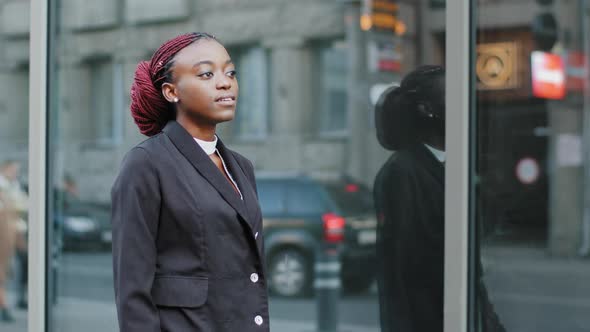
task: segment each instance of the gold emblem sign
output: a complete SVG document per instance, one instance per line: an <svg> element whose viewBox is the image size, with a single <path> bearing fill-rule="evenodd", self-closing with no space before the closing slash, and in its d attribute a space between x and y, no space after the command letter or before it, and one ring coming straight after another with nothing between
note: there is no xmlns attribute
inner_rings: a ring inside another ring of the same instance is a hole
<svg viewBox="0 0 590 332"><path fill-rule="evenodd" d="M495 43L479 44L477 47L476 72L479 90L496 90L517 88L519 84L518 79L518 45L513 42L504 42L500 43Z"/></svg>

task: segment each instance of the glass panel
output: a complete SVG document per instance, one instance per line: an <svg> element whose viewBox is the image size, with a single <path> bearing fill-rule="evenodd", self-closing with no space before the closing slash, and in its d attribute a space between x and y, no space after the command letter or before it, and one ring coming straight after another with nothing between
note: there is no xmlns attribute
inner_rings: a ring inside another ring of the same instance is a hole
<svg viewBox="0 0 590 332"><path fill-rule="evenodd" d="M29 33L29 4L25 1L0 1L0 10L2 25L0 32L0 105L0 330L10 332L27 332L27 273L28 195L28 175L29 83L29 57L28 53Z"/></svg>
<svg viewBox="0 0 590 332"><path fill-rule="evenodd" d="M586 313L590 302L590 289L587 285L589 266L587 262L589 232L590 144L589 53L589 1L577 1L479 1L477 13L477 35L474 69L477 80L473 89L476 93L475 128L472 138L474 152L474 217L473 224L477 229L478 248L472 248L478 257L478 266L475 278L479 331L586 331L590 322Z"/></svg>
<svg viewBox="0 0 590 332"><path fill-rule="evenodd" d="M306 4L270 1L201 1L109 0L87 3L74 0L51 1L57 14L56 31L51 37L55 58L50 60L50 108L48 226L53 254L49 287L50 331L127 331L170 330L247 331L272 325L272 331L392 331L426 322L425 331L442 331L444 176L444 70L439 66L444 58L445 9L431 7L429 0L417 2L377 1L311 1ZM187 31L188 26L212 33L229 51L232 65L223 50L210 37L167 45L166 52L157 51L164 42ZM213 132L219 139L217 146L201 142L214 139ZM390 243L407 245L402 252Z"/></svg>

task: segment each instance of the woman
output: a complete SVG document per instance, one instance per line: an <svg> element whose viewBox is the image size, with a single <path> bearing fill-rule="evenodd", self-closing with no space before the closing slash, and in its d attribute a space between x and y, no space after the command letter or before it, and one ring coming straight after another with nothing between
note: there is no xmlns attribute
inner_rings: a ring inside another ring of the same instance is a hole
<svg viewBox="0 0 590 332"><path fill-rule="evenodd" d="M213 36L203 33L189 33L165 42L154 54L149 62L142 62L138 65L131 91L131 113L141 132L152 137L133 148L125 157L112 191L113 252L116 299L120 330L126 332L189 331L269 331L268 300L263 258L262 220L258 202L252 164L244 157L228 149L216 136L216 125L234 118L238 92L235 68L226 50Z"/></svg>
<svg viewBox="0 0 590 332"><path fill-rule="evenodd" d="M3 163L0 167L0 321L7 322L12 322L14 319L8 308L6 297L6 284L10 265L17 249L25 250L23 223L26 228L26 224L22 217L26 213L27 207L27 196L21 187L18 178L20 166L17 161L11 160Z"/></svg>
<svg viewBox="0 0 590 332"><path fill-rule="evenodd" d="M374 193L379 222L377 247L379 264L378 279L382 332L398 331L402 332L443 331L444 287L444 209L445 119L445 72L441 66L422 66L407 75L399 87L392 87L381 96L376 109L376 123L378 139L382 146L395 152L379 171L374 184ZM481 283L478 289L478 305L481 331L505 331L494 312Z"/></svg>

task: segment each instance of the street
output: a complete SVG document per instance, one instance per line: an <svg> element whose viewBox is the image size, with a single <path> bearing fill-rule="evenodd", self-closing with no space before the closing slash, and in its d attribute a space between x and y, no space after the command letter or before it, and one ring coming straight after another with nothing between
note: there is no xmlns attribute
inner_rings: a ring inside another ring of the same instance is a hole
<svg viewBox="0 0 590 332"><path fill-rule="evenodd" d="M54 307L55 325L55 331L66 332L79 332L83 328L85 332L104 331L117 331L112 275L111 257L109 253L89 252L65 253L60 262L60 270L58 288L59 297ZM316 308L314 298L294 299L272 298L270 299L271 325L273 331L290 332L310 332L315 330ZM367 294L346 296L340 301L340 323L343 331L375 332L379 331L378 314L378 307L375 286ZM18 324L0 325L0 332L25 332L25 312L17 312L19 320Z"/></svg>
<svg viewBox="0 0 590 332"><path fill-rule="evenodd" d="M486 274L486 284L495 308L509 332L549 332L560 331L575 332L590 331L587 314L590 309L590 265L587 260L549 257L540 249L510 248L494 248L484 251L483 263ZM108 253L67 253L62 258L58 301L54 308L55 331L72 332L117 331L116 316L111 276L111 259ZM291 300L271 297L271 325L273 331L288 332L311 332L315 330L316 308L314 298ZM343 296L339 305L341 331L379 332L376 286L365 294ZM0 325L0 332L26 332L24 311L17 312L18 323L9 325Z"/></svg>

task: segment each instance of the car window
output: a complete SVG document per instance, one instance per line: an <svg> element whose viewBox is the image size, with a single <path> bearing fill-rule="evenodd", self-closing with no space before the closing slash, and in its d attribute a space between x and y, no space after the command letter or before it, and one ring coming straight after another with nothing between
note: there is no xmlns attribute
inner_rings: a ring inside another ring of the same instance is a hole
<svg viewBox="0 0 590 332"><path fill-rule="evenodd" d="M337 183L324 184L324 187L334 202L342 212L345 215L356 215L369 213L373 213L374 206L373 204L372 193L366 188L360 185L353 183L339 182Z"/></svg>
<svg viewBox="0 0 590 332"><path fill-rule="evenodd" d="M285 212L285 192L286 184L282 183L278 181L263 181L258 181L257 185L261 209L264 216L276 215L281 214Z"/></svg>
<svg viewBox="0 0 590 332"><path fill-rule="evenodd" d="M287 203L288 201L287 209L290 214L301 215L320 214L325 213L329 206L327 198L320 188L312 183L302 183L294 182L289 185L287 193Z"/></svg>

